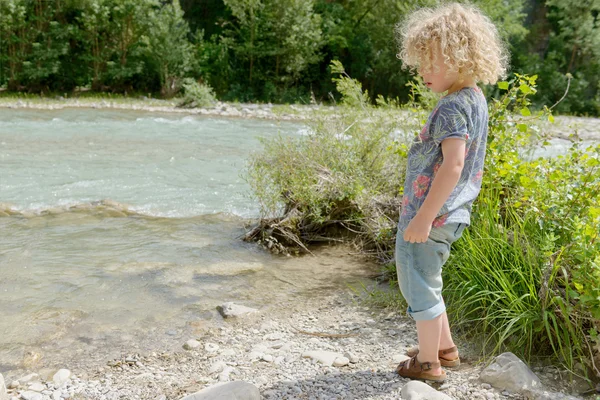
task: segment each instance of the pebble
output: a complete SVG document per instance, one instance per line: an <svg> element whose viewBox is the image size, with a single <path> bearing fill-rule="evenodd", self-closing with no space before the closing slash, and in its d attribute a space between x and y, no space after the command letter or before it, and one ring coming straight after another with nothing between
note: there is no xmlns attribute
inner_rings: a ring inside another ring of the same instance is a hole
<svg viewBox="0 0 600 400"><path fill-rule="evenodd" d="M204 347L207 352L210 353L214 353L218 351L220 347L219 346L219 345L212 343L205 343Z"/></svg>
<svg viewBox="0 0 600 400"><path fill-rule="evenodd" d="M189 339L183 346L183 348L186 350L192 350L197 348L201 346L201 343L198 341L194 339Z"/></svg>

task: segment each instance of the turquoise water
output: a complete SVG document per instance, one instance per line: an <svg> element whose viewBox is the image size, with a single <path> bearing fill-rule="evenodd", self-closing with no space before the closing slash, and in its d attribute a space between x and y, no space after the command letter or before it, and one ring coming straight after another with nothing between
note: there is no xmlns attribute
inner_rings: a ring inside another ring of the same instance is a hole
<svg viewBox="0 0 600 400"><path fill-rule="evenodd" d="M258 206L248 195L249 188L241 177L249 155L262 147L258 138L302 134L304 127L294 123L98 110L28 111L0 110L0 372L9 376L47 366L75 365L118 356L122 351L154 350L170 346L177 348L193 334L193 327L220 320L214 308L223 301L234 301L259 308L280 303L322 288L336 287L367 273L360 262L325 253L316 258L288 259L267 254L258 247L240 240L248 217L258 216Z"/></svg>
<svg viewBox="0 0 600 400"><path fill-rule="evenodd" d="M220 119L189 116L175 116L113 111L82 112L78 110L52 111L22 111L0 110L0 201L11 204L18 210L40 211L53 207L70 206L105 199L109 199L125 204L132 210L147 215L173 217L186 217L219 212L227 212L242 216L256 216L256 205L245 195L248 188L240 176L249 153L260 148L258 138L278 135L294 135L303 128L293 123L277 123L253 120Z"/></svg>

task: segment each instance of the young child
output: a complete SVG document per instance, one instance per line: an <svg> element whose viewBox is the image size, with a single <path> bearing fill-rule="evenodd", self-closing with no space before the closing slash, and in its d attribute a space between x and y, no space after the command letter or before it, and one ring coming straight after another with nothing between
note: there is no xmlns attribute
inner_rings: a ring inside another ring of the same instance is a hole
<svg viewBox="0 0 600 400"><path fill-rule="evenodd" d="M408 351L411 358L399 364L396 371L401 376L416 379L442 381L447 377L441 366L451 367L460 365L458 352L451 335L445 305L441 295L442 289L441 270L449 255L451 244L458 239L469 222L472 205L480 190L486 146L488 116L487 101L476 83L494 84L506 71L508 57L495 25L475 7L451 2L432 9L421 9L411 14L399 28L402 41L399 57L406 67L416 69L426 85L435 93L448 92L436 105L420 134L415 138L408 155L403 203L396 241L396 260L398 279L401 291L409 306L407 311L416 321L419 347Z"/></svg>

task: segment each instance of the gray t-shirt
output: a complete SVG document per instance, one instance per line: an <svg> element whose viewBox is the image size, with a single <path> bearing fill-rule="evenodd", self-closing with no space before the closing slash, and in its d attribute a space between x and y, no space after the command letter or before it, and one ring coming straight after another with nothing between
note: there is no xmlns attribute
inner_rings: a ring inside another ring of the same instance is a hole
<svg viewBox="0 0 600 400"><path fill-rule="evenodd" d="M459 181L432 224L433 227L440 227L447 223L462 223L469 224L472 205L480 190L485 156L488 127L488 109L486 99L479 88L466 87L440 99L421 132L415 139L410 149L408 156L401 215L399 220L398 229L403 232L417 212L427 196L431 184L443 160L441 144L445 138L463 138L466 142L465 164Z"/></svg>

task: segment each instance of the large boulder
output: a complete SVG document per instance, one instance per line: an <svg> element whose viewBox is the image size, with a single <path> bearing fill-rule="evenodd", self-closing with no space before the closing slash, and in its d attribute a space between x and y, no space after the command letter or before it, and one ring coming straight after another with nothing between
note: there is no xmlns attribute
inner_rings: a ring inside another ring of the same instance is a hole
<svg viewBox="0 0 600 400"><path fill-rule="evenodd" d="M241 381L233 381L235 382L220 383L204 389L196 393L186 396L180 400L260 400L260 393L257 387L249 383Z"/></svg>
<svg viewBox="0 0 600 400"><path fill-rule="evenodd" d="M452 400L452 398L447 395L436 390L430 386L422 382L418 381L411 381L402 387L401 392L401 398L404 400Z"/></svg>
<svg viewBox="0 0 600 400"><path fill-rule="evenodd" d="M480 376L480 380L488 383L500 390L507 390L516 393L527 393L534 392L541 389L541 383L539 379L528 366L513 353L507 352L496 357L495 361L481 372Z"/></svg>

